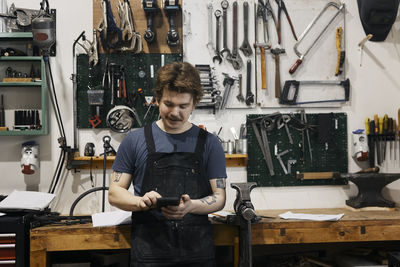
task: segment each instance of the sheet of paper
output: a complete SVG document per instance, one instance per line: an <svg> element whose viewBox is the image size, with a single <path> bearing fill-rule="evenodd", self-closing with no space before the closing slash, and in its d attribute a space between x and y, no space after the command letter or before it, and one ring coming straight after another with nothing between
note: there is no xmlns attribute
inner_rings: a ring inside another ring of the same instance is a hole
<svg viewBox="0 0 400 267"><path fill-rule="evenodd" d="M298 219L303 220L322 221L336 221L340 220L343 216L344 214L329 215L327 214L311 214L297 213L293 213L289 211L278 215L283 219Z"/></svg>
<svg viewBox="0 0 400 267"><path fill-rule="evenodd" d="M117 211L105 212L92 214L92 222L94 227L107 226L112 226L124 224L130 224L131 222L131 218L132 212L131 212L119 210Z"/></svg>
<svg viewBox="0 0 400 267"><path fill-rule="evenodd" d="M233 215L235 214L229 211L222 210L220 211L215 212L207 215L209 216L207 217L211 217L215 216L220 217L225 217L229 215Z"/></svg>
<svg viewBox="0 0 400 267"><path fill-rule="evenodd" d="M44 192L23 191L19 191L15 190L4 199L0 203L0 209L5 210L10 209L15 210L13 209L36 210L42 210L49 206L49 205L54 198L56 194L42 193Z"/></svg>

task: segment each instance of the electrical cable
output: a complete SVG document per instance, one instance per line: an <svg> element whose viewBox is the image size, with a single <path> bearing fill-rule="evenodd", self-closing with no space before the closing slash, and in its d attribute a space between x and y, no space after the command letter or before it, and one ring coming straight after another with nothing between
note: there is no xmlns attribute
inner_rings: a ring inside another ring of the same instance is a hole
<svg viewBox="0 0 400 267"><path fill-rule="evenodd" d="M49 57L50 56L46 55L44 57L45 64L47 77L48 75L52 89L48 91L51 92L50 100L52 101L53 107L55 110L55 117L56 117L60 132L60 135L64 140L66 143L65 137L65 133L63 124L57 98L53 79Z"/></svg>
<svg viewBox="0 0 400 267"><path fill-rule="evenodd" d="M55 174L54 172L48 192L49 193L51 193L55 179ZM62 154L63 154L61 150L60 153L59 158L58 160L56 170L59 168L62 158Z"/></svg>
<svg viewBox="0 0 400 267"><path fill-rule="evenodd" d="M56 178L53 188L50 193L54 193L58 183L61 175L61 171L62 171L65 159L65 154L66 154L65 150L61 150L61 152L62 158L61 163L58 169L56 169L57 175L55 176Z"/></svg>
<svg viewBox="0 0 400 267"><path fill-rule="evenodd" d="M48 83L49 88L48 89L50 97L55 114L60 134L59 142L61 150L59 160L56 168L54 172L53 178L51 182L51 186L49 189L49 193L54 193L59 181L62 169L64 165L67 144L66 146L66 140L64 127L63 123L56 93L55 89L54 82L48 55L44 55L45 66L46 76Z"/></svg>
<svg viewBox="0 0 400 267"><path fill-rule="evenodd" d="M87 195L93 192L94 192L98 191L103 190L103 193L104 192L110 188L108 187L96 187L88 190L83 193L75 200L71 206L69 215L72 216L76 205L77 205L79 201Z"/></svg>

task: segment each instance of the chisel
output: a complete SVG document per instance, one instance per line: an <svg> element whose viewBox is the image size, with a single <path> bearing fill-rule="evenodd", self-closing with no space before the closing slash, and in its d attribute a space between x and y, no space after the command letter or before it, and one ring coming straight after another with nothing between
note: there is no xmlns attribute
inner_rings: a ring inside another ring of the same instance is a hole
<svg viewBox="0 0 400 267"><path fill-rule="evenodd" d="M399 165L400 163L400 107L398 110L398 121L397 119L398 125L398 134L399 150Z"/></svg>

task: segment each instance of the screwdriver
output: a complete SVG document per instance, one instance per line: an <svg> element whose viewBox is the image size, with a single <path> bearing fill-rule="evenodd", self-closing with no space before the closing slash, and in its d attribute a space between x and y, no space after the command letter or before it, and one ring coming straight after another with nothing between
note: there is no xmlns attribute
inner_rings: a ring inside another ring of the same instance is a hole
<svg viewBox="0 0 400 267"><path fill-rule="evenodd" d="M385 114L383 118L383 122L382 137L384 141L384 145L383 150L384 148L383 156L383 160L387 159L386 158L387 144L388 126L389 123L389 119L387 114Z"/></svg>
<svg viewBox="0 0 400 267"><path fill-rule="evenodd" d="M370 131L371 141L371 145L369 146L370 152L369 163L371 168L374 167L375 167L375 142L376 140L374 136L375 127L375 123L373 119L371 122L370 120L370 128L369 126Z"/></svg>
<svg viewBox="0 0 400 267"><path fill-rule="evenodd" d="M398 121L397 119L398 125L398 134L399 150L399 164L400 162L400 109L398 109Z"/></svg>
<svg viewBox="0 0 400 267"><path fill-rule="evenodd" d="M382 145L383 139L383 117L379 117L379 142L381 151L380 152L380 164L382 164L384 160L383 147L383 143Z"/></svg>
<svg viewBox="0 0 400 267"><path fill-rule="evenodd" d="M379 136L378 138L379 132L379 118L377 114L375 114L374 117L374 128L370 128L372 129L376 129L374 130L375 134L376 151L377 157L377 164L380 165L381 163L381 158L380 147Z"/></svg>
<svg viewBox="0 0 400 267"><path fill-rule="evenodd" d="M396 136L398 132L397 127L396 129L397 124L395 119L393 119L393 141L394 145L393 147L394 161L396 161Z"/></svg>
<svg viewBox="0 0 400 267"><path fill-rule="evenodd" d="M390 148L389 150L390 160L392 160L392 155L393 145L393 141L392 143L393 139L393 131L394 133L393 126L393 120L394 119L390 118L388 120L388 134L387 139L389 140Z"/></svg>
<svg viewBox="0 0 400 267"><path fill-rule="evenodd" d="M367 117L364 122L365 124L365 131L367 135L368 141L369 153L368 157L370 166L371 166L371 159L373 159L372 163L372 165L374 164L373 160L374 161L372 153L374 153L373 149L373 145L374 145L372 140L372 136L370 134L370 126L371 122L369 118Z"/></svg>

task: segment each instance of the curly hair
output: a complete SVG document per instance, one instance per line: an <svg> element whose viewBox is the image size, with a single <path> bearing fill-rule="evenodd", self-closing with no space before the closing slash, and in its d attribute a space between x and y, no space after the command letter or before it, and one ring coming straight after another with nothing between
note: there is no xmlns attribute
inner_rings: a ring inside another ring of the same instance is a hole
<svg viewBox="0 0 400 267"><path fill-rule="evenodd" d="M193 99L193 103L196 104L200 101L203 95L203 91L200 79L200 75L198 70L194 66L189 63L185 62L173 62L162 67L158 70L157 75L157 79L155 85L153 89L153 93L158 102L161 100L164 90L173 91L179 93L188 93L192 95Z"/></svg>

